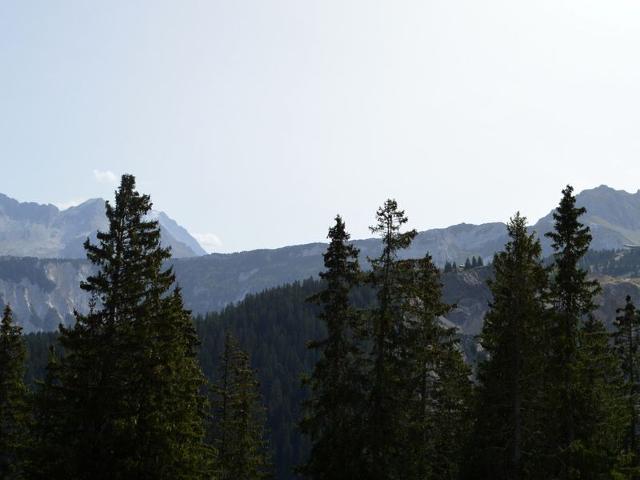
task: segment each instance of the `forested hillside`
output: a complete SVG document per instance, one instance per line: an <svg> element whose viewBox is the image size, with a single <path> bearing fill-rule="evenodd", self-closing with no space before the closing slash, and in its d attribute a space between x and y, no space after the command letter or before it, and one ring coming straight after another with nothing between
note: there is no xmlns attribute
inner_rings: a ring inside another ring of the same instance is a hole
<svg viewBox="0 0 640 480"><path fill-rule="evenodd" d="M301 384L302 374L309 373L318 356L306 348L307 342L324 334L325 328L317 318L317 307L305 301L322 287L318 279L309 279L246 296L244 300L221 311L195 317L195 324L200 342L199 357L205 374L209 380L214 379L223 347L225 331L229 329L235 333L243 349L247 351L257 372L268 415L268 436L279 478L287 479L292 467L300 463L308 451L308 443L296 428L300 415L300 404L305 396ZM471 271L452 272L443 275L445 301L459 305L446 316L452 324L464 325L476 332L480 331L483 317L491 297L485 281L490 278L491 268L486 267ZM640 280L610 278L603 283L604 290L599 311L608 326L612 327L616 308L620 307L627 293L639 298ZM29 353L27 368L27 382L32 385L44 376L48 355L48 346L55 341L56 333L33 333L25 336ZM475 364L477 353L477 341L472 334L461 337L466 359ZM356 298L357 304L363 306L372 301L372 292L361 291ZM594 254L590 258L615 258L619 253ZM464 318L474 319L471 324L465 325Z"/></svg>

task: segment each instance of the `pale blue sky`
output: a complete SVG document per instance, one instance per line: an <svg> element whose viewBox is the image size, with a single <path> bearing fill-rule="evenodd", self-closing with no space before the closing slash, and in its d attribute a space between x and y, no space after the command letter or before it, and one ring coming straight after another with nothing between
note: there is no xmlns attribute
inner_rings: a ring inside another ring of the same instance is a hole
<svg viewBox="0 0 640 480"><path fill-rule="evenodd" d="M518 208L534 221L552 208L567 181L580 189L603 184L634 191L640 187L640 1L572 0L503 1L453 0L350 0L104 1L0 0L0 191L18 199L66 205L92 197L112 195L112 176L132 172L156 205L194 233L221 239L216 251L233 251L323 240L334 213L342 212L354 237L366 237L376 207L391 195L406 209L413 227L421 229L458 223L505 220Z"/></svg>

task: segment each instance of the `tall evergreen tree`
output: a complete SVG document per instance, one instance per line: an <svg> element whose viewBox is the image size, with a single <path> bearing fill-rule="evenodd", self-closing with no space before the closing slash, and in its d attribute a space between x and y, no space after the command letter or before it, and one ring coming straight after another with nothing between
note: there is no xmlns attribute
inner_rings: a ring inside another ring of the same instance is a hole
<svg viewBox="0 0 640 480"><path fill-rule="evenodd" d="M163 479L200 479L207 473L209 453L204 444L206 402L200 391L205 382L196 360L196 339L189 312L184 309L179 290L170 291L175 278L171 269L163 270L163 264L170 256L169 249L161 247L159 223L146 219L151 207L150 197L136 192L134 176L123 175L113 206L106 202L109 231L97 233L98 245L85 242L88 257L98 271L80 286L91 295L91 308L87 315L77 314L74 327L60 329L60 341L65 351L57 371L60 377L50 383L63 397L63 422L60 440L67 444L65 463L68 476L79 479L144 478Z"/></svg>
<svg viewBox="0 0 640 480"><path fill-rule="evenodd" d="M382 242L382 251L379 257L370 260L372 269L369 279L371 284L377 291L377 306L371 312L371 382L369 414L367 418L369 430L367 437L369 445L367 445L368 463L364 476L373 480L394 478L395 465L401 445L397 428L402 407L396 399L397 390L404 378L397 361L400 347L400 329L403 319L403 311L406 280L405 271L398 259L398 253L410 245L417 232L413 230L401 233L401 228L408 220L403 210L399 210L396 200L389 199L376 212L377 223L370 228L372 233L380 235Z"/></svg>
<svg viewBox="0 0 640 480"><path fill-rule="evenodd" d="M526 229L526 218L517 213L507 225L509 240L503 251L495 255L493 263L496 277L489 284L493 297L479 340L488 358L478 366L479 383L475 431L472 441L474 454L467 466L466 477L516 480L522 478L546 478L535 463L544 439L539 436L540 426L543 419L539 392L542 386L543 370L542 344L544 340L545 292L547 285L547 275L542 263L540 242Z"/></svg>
<svg viewBox="0 0 640 480"><path fill-rule="evenodd" d="M25 465L25 456L28 445L28 431L30 424L30 412L28 400L28 392L24 382L26 354L26 349L21 335L22 329L14 323L10 305L5 305L0 326L0 478L7 479L14 479L23 478Z"/></svg>
<svg viewBox="0 0 640 480"><path fill-rule="evenodd" d="M397 463L399 467L396 477L410 479L441 478L457 478L461 449L466 436L471 389L470 370L464 362L459 346L455 328L444 327L440 319L452 308L442 301L442 288L438 270L428 255L421 259L400 261L400 266L407 270L407 281L403 307L404 316L399 328L400 337L397 362L403 378L396 393L396 401L401 409L398 432L402 441Z"/></svg>
<svg viewBox="0 0 640 480"><path fill-rule="evenodd" d="M615 478L612 472L627 473L631 471L628 458L624 454L620 455L623 445L622 439L628 419L624 399L624 381L618 361L609 341L610 335L601 321L590 314L582 324L578 333L578 344L576 362L575 394L577 418L574 442L570 446L571 470L569 474L572 478L591 479Z"/></svg>
<svg viewBox="0 0 640 480"><path fill-rule="evenodd" d="M68 461L70 457L68 446L70 442L64 428L65 400L59 382L60 375L59 370L60 366L59 357L53 346L49 346L48 355L48 360L45 371L45 378L37 383L37 388L34 398L34 424L31 431L32 439L32 447L29 452L30 462L28 473L28 478L36 480L45 480L71 478L71 466Z"/></svg>
<svg viewBox="0 0 640 480"><path fill-rule="evenodd" d="M549 356L551 360L549 371L550 410L558 416L547 425L556 431L548 431L549 443L555 450L559 478L567 479L574 477L580 469L575 451L575 442L584 443L586 439L577 437L581 400L579 394L581 389L578 384L579 333L582 321L595 310L594 296L600 291L597 281L587 279L587 272L580 267L580 262L588 250L591 238L589 227L580 223L580 217L586 212L585 208L577 207L573 187L567 186L562 192L562 198L558 207L553 214L554 222L554 230L546 234L552 241L552 246L555 252L550 296L552 315Z"/></svg>
<svg viewBox="0 0 640 480"><path fill-rule="evenodd" d="M351 305L350 298L353 288L357 286L361 276L357 258L358 250L351 244L342 217L336 216L334 226L330 228L328 236L330 243L324 255L325 271L319 275L324 282L324 289L309 300L321 306L319 318L326 326L327 335L324 339L310 343L308 347L319 352L320 357L311 375L305 382L310 387L310 398L305 404L305 415L300 425L302 431L312 439L311 457L301 470L308 478L321 479L347 479L356 478L361 474L363 466L362 436L365 393L362 342L363 332L362 317Z"/></svg>
<svg viewBox="0 0 640 480"><path fill-rule="evenodd" d="M624 439L624 449L630 456L629 468L638 469L640 465L640 447L638 439L638 431L639 421L638 416L640 400L640 390L639 386L640 380L640 316L630 296L627 294L624 308L620 308L616 311L618 315L614 323L614 331L613 336L619 364L624 376L624 395L628 422ZM639 476L637 469L634 475Z"/></svg>
<svg viewBox="0 0 640 480"><path fill-rule="evenodd" d="M464 270L470 270L473 266L473 265L469 258L467 257L465 261L464 268ZM475 257L474 258L475 260Z"/></svg>
<svg viewBox="0 0 640 480"><path fill-rule="evenodd" d="M221 480L258 480L270 477L270 465L264 429L265 415L264 408L261 403L257 380L250 364L248 355L241 350L233 336L228 332L225 339L224 351L220 363L220 371L218 381L213 387L213 418L212 439L217 451L217 466Z"/></svg>

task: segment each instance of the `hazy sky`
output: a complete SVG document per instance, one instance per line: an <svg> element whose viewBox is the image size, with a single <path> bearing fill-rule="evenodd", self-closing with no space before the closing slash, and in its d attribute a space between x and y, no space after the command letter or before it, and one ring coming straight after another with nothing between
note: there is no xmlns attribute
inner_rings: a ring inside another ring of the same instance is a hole
<svg viewBox="0 0 640 480"><path fill-rule="evenodd" d="M218 251L233 251L323 240L336 212L342 213L354 237L366 237L376 209L387 197L395 197L415 228L422 229L464 222L504 221L518 208L533 221L553 208L566 182L581 189L604 184L634 192L640 187L640 5L637 0L538 0L534 1L422 0L353 0L59 1L0 0L0 191L21 200L70 205L92 197L111 197L116 177L125 172L136 174L141 190L150 193L155 204Z"/></svg>

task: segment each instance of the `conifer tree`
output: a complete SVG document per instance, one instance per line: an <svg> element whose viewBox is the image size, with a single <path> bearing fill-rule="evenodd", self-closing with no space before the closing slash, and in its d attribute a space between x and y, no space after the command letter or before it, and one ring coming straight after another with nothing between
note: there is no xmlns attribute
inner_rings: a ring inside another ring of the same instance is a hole
<svg viewBox="0 0 640 480"><path fill-rule="evenodd" d="M621 442L628 420L624 396L624 381L618 361L609 341L610 335L606 330L603 323L590 314L580 327L578 334L578 343L575 373L576 409L575 440L570 447L569 457L572 462L570 474L571 478L611 478L613 471L630 472L629 461L620 455L623 446Z"/></svg>
<svg viewBox="0 0 640 480"><path fill-rule="evenodd" d="M483 260L481 256L478 256L477 259L477 266L479 266L480 267L484 265L484 264Z"/></svg>
<svg viewBox="0 0 640 480"><path fill-rule="evenodd" d="M5 305L0 326L0 478L9 480L23 478L25 465L25 456L28 445L28 431L30 424L30 411L28 401L28 392L24 382L24 378L26 355L26 348L21 337L22 328L14 323L10 305Z"/></svg>
<svg viewBox="0 0 640 480"><path fill-rule="evenodd" d="M465 261L464 270L470 270L472 267L473 266L469 258L467 257Z"/></svg>
<svg viewBox="0 0 640 480"><path fill-rule="evenodd" d="M428 255L421 259L400 261L400 266L406 269L408 274L403 306L404 316L399 328L400 344L397 361L403 379L396 393L396 400L402 411L398 426L399 434L403 440L398 456L399 469L395 478L419 479L428 478L457 478L461 449L467 432L468 414L471 393L470 372L459 349L455 328L445 327L439 319L452 308L442 301L442 288L438 270Z"/></svg>
<svg viewBox="0 0 640 480"><path fill-rule="evenodd" d="M194 479L203 477L209 468L209 451L204 445L206 402L200 391L205 381L197 362L195 349L197 342L189 313L184 309L179 290L170 291L175 278L171 269L163 269L163 264L170 256L169 249L161 247L159 223L146 219L151 207L150 197L136 192L134 176L124 174L113 205L105 202L109 231L97 233L98 245L84 242L88 257L97 271L80 286L91 295L91 308L87 315L77 314L74 327L60 327L60 341L65 351L56 372L60 377L49 383L63 398L61 440L67 444L65 462L70 477L81 479L141 478L168 479Z"/></svg>
<svg viewBox="0 0 640 480"><path fill-rule="evenodd" d="M587 279L587 272L580 267L580 261L588 250L591 239L589 227L580 223L580 217L586 212L585 208L577 207L573 187L567 186L562 192L562 198L558 207L553 214L554 222L554 230L546 234L551 240L554 251L554 258L550 300L552 312L551 319L549 359L551 363L549 370L550 404L548 408L558 416L547 424L551 428L558 428L553 432L547 432L550 444L555 450L559 478L572 478L580 468L576 463L574 442L585 443L586 439L577 437L577 425L580 420L579 407L581 403L577 381L579 334L581 322L595 310L594 296L600 291L597 281Z"/></svg>
<svg viewBox="0 0 640 480"><path fill-rule="evenodd" d="M34 396L34 423L31 431L32 439L32 447L29 452L30 462L27 478L38 480L47 480L72 478L73 473L68 460L70 456L68 435L64 428L64 417L65 407L63 393L59 384L59 357L53 346L50 346L44 380L37 382L37 390ZM67 439L66 443L60 441Z"/></svg>
<svg viewBox="0 0 640 480"><path fill-rule="evenodd" d="M450 262L446 260L444 268L444 273L448 273L452 271L452 267Z"/></svg>
<svg viewBox="0 0 640 480"><path fill-rule="evenodd" d="M324 339L310 343L308 347L319 352L320 357L310 377L305 382L310 388L310 398L305 404L305 415L300 425L303 432L309 436L312 442L310 458L301 470L307 477L317 479L347 479L356 478L361 474L363 466L363 454L362 441L365 387L364 382L362 340L363 333L361 315L351 306L350 294L360 281L360 270L357 259L358 251L350 242L342 217L337 216L328 236L330 243L324 255L325 271L319 275L324 282L324 289L309 300L321 306L319 317L326 326L327 335Z"/></svg>
<svg viewBox="0 0 640 480"><path fill-rule="evenodd" d="M228 332L226 336L224 350L220 363L220 371L218 381L213 387L212 439L217 452L216 466L221 480L258 480L270 477L270 464L264 430L265 414L260 398L259 385L251 368L248 355L240 349L234 337Z"/></svg>
<svg viewBox="0 0 640 480"><path fill-rule="evenodd" d="M620 308L616 311L618 315L615 320L613 337L619 364L624 376L624 402L628 421L624 438L624 449L630 456L629 467L637 469L640 465L640 457L638 437L638 417L640 398L639 379L640 371L640 317L630 296L627 294L624 308ZM639 476L637 470L634 475Z"/></svg>
<svg viewBox="0 0 640 480"><path fill-rule="evenodd" d="M369 228L373 233L380 235L382 242L382 251L379 257L370 260L372 269L369 279L370 283L377 291L377 305L371 312L371 342L370 405L367 418L368 426L367 444L368 464L362 478L369 478L373 480L394 478L398 459L398 450L401 445L400 433L397 429L402 408L396 397L396 393L404 378L397 361L401 346L399 332L403 317L403 310L406 281L405 272L398 260L399 251L408 247L417 233L415 230L401 232L402 226L408 221L403 210L399 210L396 200L389 199L376 212L377 224Z"/></svg>
<svg viewBox="0 0 640 480"><path fill-rule="evenodd" d="M467 464L465 477L515 480L529 478L546 478L535 465L536 456L541 454L540 446L545 442L538 434L543 418L539 392L542 386L543 368L542 344L544 339L545 293L547 285L547 275L542 263L540 242L526 230L526 219L517 213L507 225L509 240L503 251L495 255L493 263L496 277L489 284L493 298L483 326L480 342L487 354L487 359L478 366L478 393L475 432L471 441L473 456Z"/></svg>

